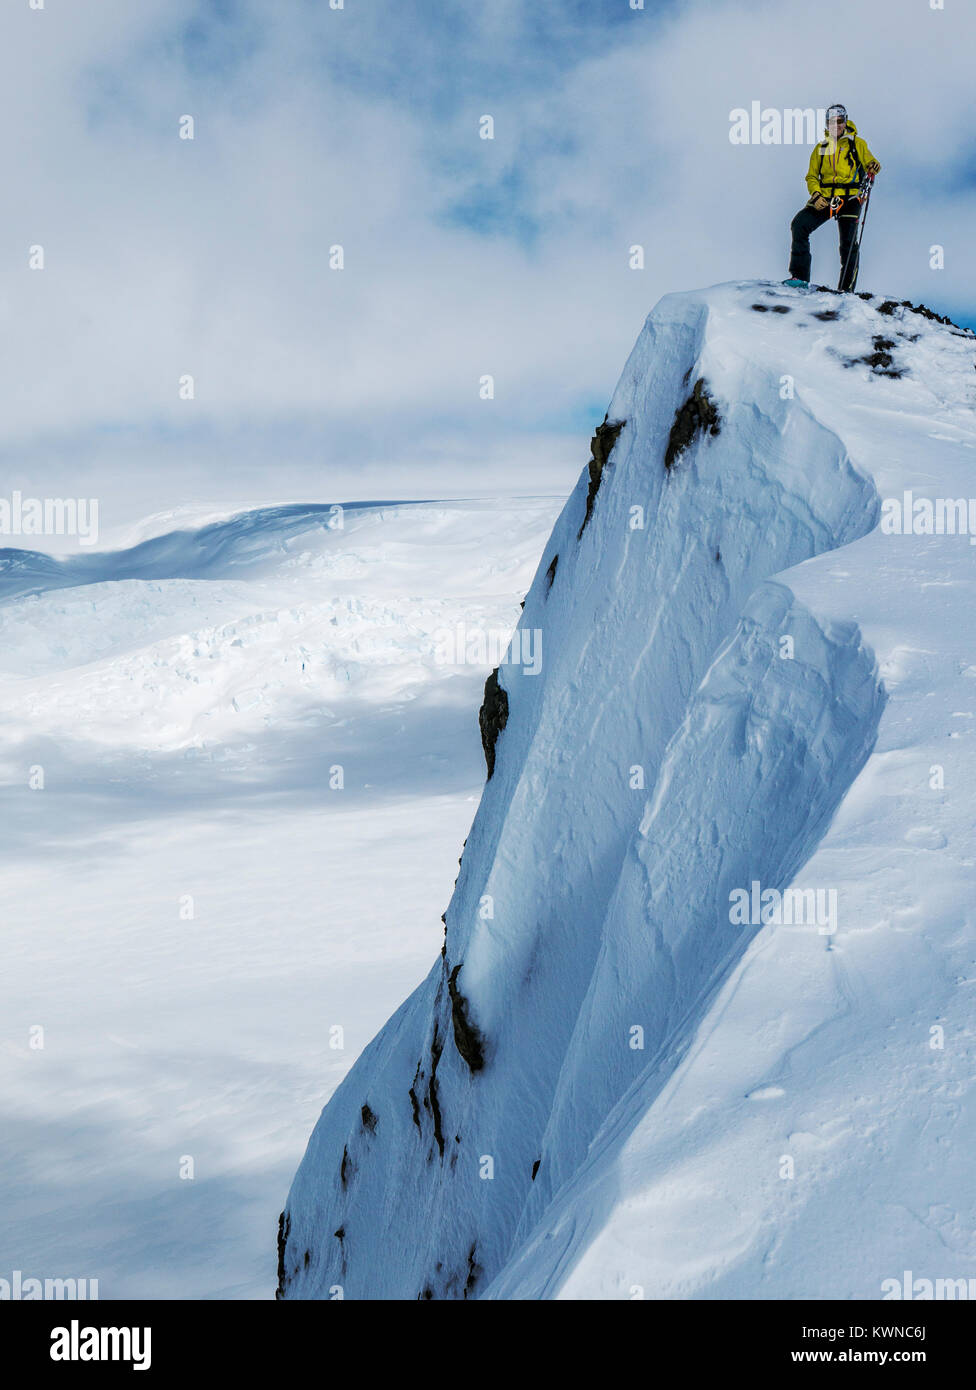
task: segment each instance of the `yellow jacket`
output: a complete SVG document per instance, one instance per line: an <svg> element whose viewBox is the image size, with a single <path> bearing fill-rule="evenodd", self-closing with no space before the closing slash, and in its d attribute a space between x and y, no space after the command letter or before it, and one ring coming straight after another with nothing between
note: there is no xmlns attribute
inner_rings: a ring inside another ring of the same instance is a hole
<svg viewBox="0 0 976 1390"><path fill-rule="evenodd" d="M857 135L857 128L852 121L848 120L845 133L838 142L825 133L825 139L814 147L811 156L806 181L810 194L831 197L836 187L842 187L858 181L856 166L851 157L849 136L853 140L858 157L865 168L873 162L878 163L863 138Z"/></svg>

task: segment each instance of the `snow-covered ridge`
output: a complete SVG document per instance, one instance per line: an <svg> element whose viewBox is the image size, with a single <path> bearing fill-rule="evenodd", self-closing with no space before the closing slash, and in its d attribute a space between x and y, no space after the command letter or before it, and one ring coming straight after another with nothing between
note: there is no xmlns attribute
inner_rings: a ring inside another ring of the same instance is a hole
<svg viewBox="0 0 976 1390"><path fill-rule="evenodd" d="M318 720L353 696L391 703L476 674L474 669L438 664L438 635L461 621L510 631L518 576L532 563L559 504L558 499L524 497L486 502L478 499L259 508L158 535L127 549L60 558L12 548L0 554L0 708L18 712L7 727L20 743L32 733L55 736L69 728L102 749L130 746L193 751L290 721ZM445 563L421 567L433 548ZM488 540L487 552L472 547L472 536Z"/></svg>
<svg viewBox="0 0 976 1390"><path fill-rule="evenodd" d="M670 1143L665 1186L689 1218L681 1167L697 1158L652 1121L709 1037L721 1038L728 991L767 957L787 958L770 1018L784 1010L811 1035L851 1008L848 981L838 1010L824 985L821 1015L809 1022L810 973L823 985L875 920L856 896L857 868L815 867L832 843L828 828L889 727L882 673L898 685L892 654L919 641L898 600L921 562L936 567L924 538L881 533L881 498L911 483L942 496L963 496L973 445L973 337L896 304L748 284L665 298L649 317L615 392L594 455L551 533L519 625L542 636L542 674L510 663L500 668L493 770L467 839L439 962L362 1056L317 1125L281 1218L279 1288L284 1297L406 1297L553 1296L576 1277L576 1295L624 1296L635 1285L658 1297L704 1290L741 1268L746 1295L758 1294L757 1238L784 1190L794 1198L779 1218L789 1234L800 1227L816 1183L787 1188L765 1180L788 1139L773 1132L751 1163L724 1170L724 1211L756 1206L756 1233L729 1235L709 1209L690 1265L633 1216L649 1170L627 1165L626 1145L649 1124L658 1146ZM798 881L834 886L845 926L836 944L813 929L770 937L776 927L730 924L729 894L754 882L780 890ZM953 571L943 596L951 610L971 591L965 537L943 537L937 563ZM805 1272L796 1291L825 1294L820 1275ZM610 1253L588 1262L588 1252L612 1229ZM765 1023L761 990L753 1026Z"/></svg>
<svg viewBox="0 0 976 1390"><path fill-rule="evenodd" d="M315 532L335 533L349 522L361 522L363 513L426 505L422 502L374 502L335 504L297 504L248 510L196 525L167 530L124 548L57 557L32 549L8 547L0 549L0 600L52 590L112 581L226 578L245 572L265 572L278 566L300 542L302 550L315 545Z"/></svg>

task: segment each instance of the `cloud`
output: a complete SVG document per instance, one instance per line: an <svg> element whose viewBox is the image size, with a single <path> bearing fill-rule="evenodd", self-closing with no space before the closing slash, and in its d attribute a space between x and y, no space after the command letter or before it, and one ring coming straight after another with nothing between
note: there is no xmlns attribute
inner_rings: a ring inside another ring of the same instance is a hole
<svg viewBox="0 0 976 1390"><path fill-rule="evenodd" d="M831 18L799 3L594 4L496 0L490 5L345 2L344 7L169 0L48 1L42 12L9 4L0 20L7 134L6 227L0 277L8 406L0 427L0 457L35 488L48 467L117 470L122 490L139 468L208 467L200 486L232 485L242 462L353 469L366 461L403 462L405 488L416 476L413 462L446 438L462 442L474 483L479 452L496 462L510 440L529 453L533 430L581 432L566 477L586 461L581 412L608 398L642 319L662 293L728 279L785 275L789 219L804 199L805 149L729 144L729 112L736 106L820 106L843 99L884 165L866 241L861 284L964 315L976 309L970 246L973 209L970 64L976 17L959 6L933 12L916 0L855 0ZM836 257L827 228L815 244L815 273L832 279ZM929 270L929 245L945 246L946 270ZM631 244L645 246L646 271L628 269ZM28 270L28 247L44 246L45 270ZM179 400L179 379L192 374L196 399ZM195 139L179 140L179 117L194 117ZM495 140L479 139L479 118L493 116ZM343 246L345 269L329 269L329 247ZM495 400L481 400L479 382L494 376Z"/></svg>

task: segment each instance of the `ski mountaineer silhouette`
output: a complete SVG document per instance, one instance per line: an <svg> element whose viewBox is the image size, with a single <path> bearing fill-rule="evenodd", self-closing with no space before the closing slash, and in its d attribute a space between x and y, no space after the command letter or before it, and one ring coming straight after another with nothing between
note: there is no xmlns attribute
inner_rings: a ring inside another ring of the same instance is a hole
<svg viewBox="0 0 976 1390"><path fill-rule="evenodd" d="M860 248L857 233L863 203L870 194L874 179L881 167L840 103L827 108L824 140L813 148L806 178L810 199L791 222L792 244L787 286L808 288L811 274L810 233L836 217L839 233L841 272L838 290L853 291L857 280Z"/></svg>

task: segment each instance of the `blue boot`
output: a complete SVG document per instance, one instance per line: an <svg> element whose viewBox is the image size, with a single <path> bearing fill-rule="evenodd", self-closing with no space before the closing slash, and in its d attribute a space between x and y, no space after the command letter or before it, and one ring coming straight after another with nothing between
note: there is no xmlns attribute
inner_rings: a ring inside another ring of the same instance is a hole
<svg viewBox="0 0 976 1390"><path fill-rule="evenodd" d="M800 288L809 288L809 281L792 278L782 282L784 286Z"/></svg>

